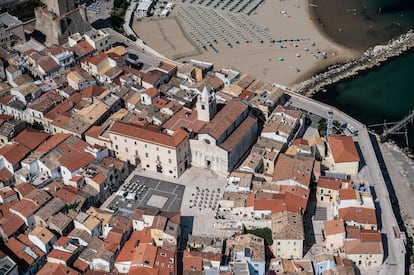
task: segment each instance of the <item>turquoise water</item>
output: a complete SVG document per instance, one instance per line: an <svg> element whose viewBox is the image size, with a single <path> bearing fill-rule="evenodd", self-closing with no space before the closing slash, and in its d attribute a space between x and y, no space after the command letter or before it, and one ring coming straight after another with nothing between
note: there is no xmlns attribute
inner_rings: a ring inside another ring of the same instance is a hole
<svg viewBox="0 0 414 275"><path fill-rule="evenodd" d="M314 98L323 102L333 105L368 125L379 123L398 121L408 114L410 110L414 110L414 89L413 85L414 75L414 52L407 55L402 56L388 62L376 70L362 74L355 78L327 88L327 92L317 93ZM408 125L410 148L414 150L414 125ZM405 146L405 140L402 134L392 137L403 146ZM375 128L380 131L382 127Z"/></svg>

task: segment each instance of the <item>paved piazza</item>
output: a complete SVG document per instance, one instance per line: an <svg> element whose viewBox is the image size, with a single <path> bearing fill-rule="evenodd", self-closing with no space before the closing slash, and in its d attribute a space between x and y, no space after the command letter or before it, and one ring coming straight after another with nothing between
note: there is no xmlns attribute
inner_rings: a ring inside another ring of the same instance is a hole
<svg viewBox="0 0 414 275"><path fill-rule="evenodd" d="M168 178L159 179L152 178L140 174L139 170L135 170L128 178L118 191L111 196L104 205L104 207L112 211L117 210L127 216L131 216L136 208L140 206L143 207L153 207L161 209L163 211L180 211L183 196L185 188L185 186L180 184L168 181Z"/></svg>

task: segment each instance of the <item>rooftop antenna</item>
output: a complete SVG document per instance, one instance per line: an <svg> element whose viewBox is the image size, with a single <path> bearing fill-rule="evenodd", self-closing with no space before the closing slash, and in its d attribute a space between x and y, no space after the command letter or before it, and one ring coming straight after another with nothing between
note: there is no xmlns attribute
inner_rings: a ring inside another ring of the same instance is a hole
<svg viewBox="0 0 414 275"><path fill-rule="evenodd" d="M333 120L333 110L331 109L329 109L327 115L327 136L332 136Z"/></svg>

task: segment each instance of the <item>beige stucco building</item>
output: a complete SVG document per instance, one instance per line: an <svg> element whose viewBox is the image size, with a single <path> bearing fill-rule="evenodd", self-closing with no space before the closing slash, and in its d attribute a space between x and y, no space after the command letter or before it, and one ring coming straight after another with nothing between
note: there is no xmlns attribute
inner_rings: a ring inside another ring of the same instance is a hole
<svg viewBox="0 0 414 275"><path fill-rule="evenodd" d="M157 172L174 177L179 177L186 169L189 165L189 150L188 133L181 129L176 130L171 136L160 131L152 127L143 127L132 123L116 122L110 127L109 135L112 142L112 147L115 152L117 158L135 164L139 164L144 168L148 170Z"/></svg>
<svg viewBox="0 0 414 275"><path fill-rule="evenodd" d="M305 238L304 233L303 219L301 214L286 211L272 214L271 218L272 222L271 221L272 227L271 225L273 243L272 247L273 253L276 257L292 259L301 259L303 256L303 242Z"/></svg>
<svg viewBox="0 0 414 275"><path fill-rule="evenodd" d="M328 153L328 158L332 164L332 170L335 172L352 175L356 175L358 174L360 158L353 140L352 136L333 136L327 137Z"/></svg>

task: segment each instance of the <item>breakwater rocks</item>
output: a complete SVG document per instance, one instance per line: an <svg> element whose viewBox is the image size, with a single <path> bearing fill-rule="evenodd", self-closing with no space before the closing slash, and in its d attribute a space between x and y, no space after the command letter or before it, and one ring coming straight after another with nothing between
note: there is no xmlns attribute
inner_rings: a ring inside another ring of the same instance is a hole
<svg viewBox="0 0 414 275"><path fill-rule="evenodd" d="M311 96L315 93L322 90L327 86L356 75L360 72L373 68L379 65L390 58L398 56L414 47L414 31L411 30L406 33L401 35L397 38L391 40L385 45L378 45L367 50L364 53L361 57L351 60L347 62L330 66L325 72L316 75L309 79L295 85L291 87L291 91L307 96Z"/></svg>

